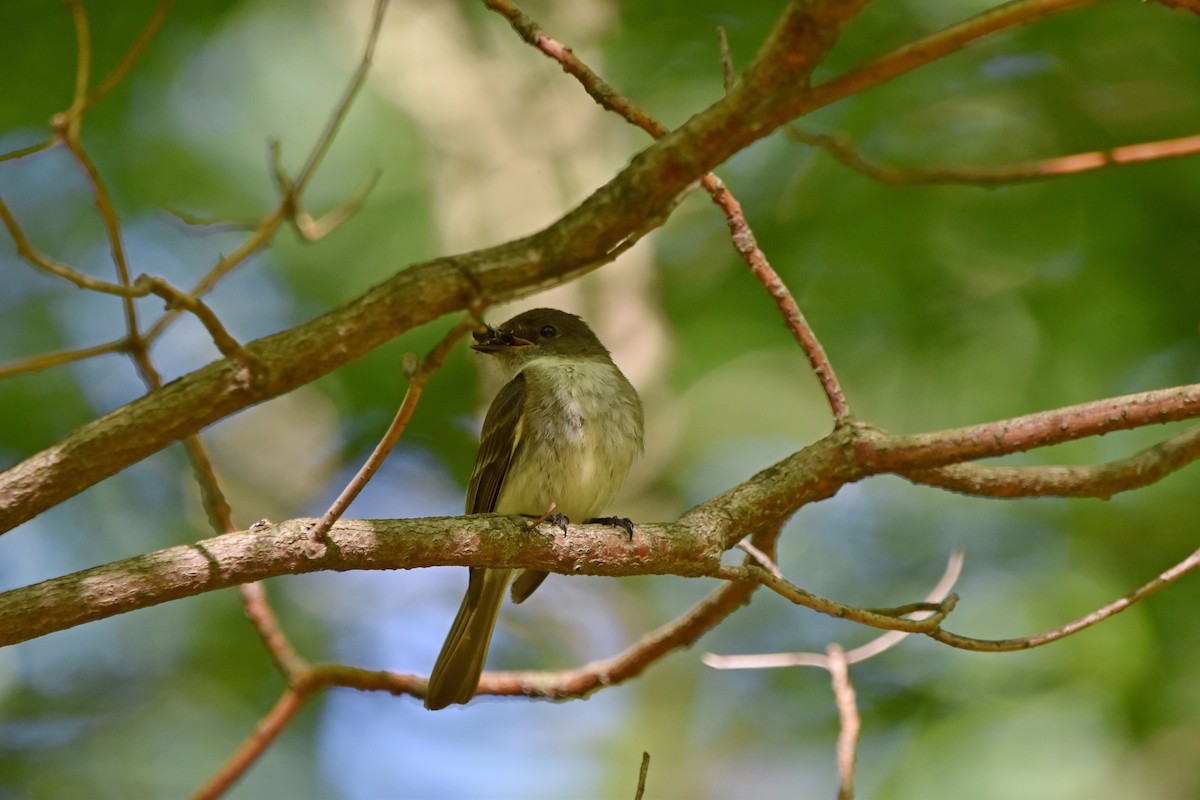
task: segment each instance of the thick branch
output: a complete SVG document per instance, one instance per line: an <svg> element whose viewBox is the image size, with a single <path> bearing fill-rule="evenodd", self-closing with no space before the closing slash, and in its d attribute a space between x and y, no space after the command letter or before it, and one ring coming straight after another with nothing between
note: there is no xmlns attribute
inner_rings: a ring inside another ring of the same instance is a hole
<svg viewBox="0 0 1200 800"><path fill-rule="evenodd" d="M300 519L265 528L228 534L107 564L0 594L0 647L77 625L180 598L274 576L327 570L380 569L407 569L439 565L504 566L598 575L661 574L704 575L719 570L720 550L714 539L677 525L638 526L632 541L609 525L570 526L569 535L548 524L533 533L526 532L523 520L484 514L476 517L344 521L332 527L325 556L313 559L305 556L306 531L316 520Z"/></svg>

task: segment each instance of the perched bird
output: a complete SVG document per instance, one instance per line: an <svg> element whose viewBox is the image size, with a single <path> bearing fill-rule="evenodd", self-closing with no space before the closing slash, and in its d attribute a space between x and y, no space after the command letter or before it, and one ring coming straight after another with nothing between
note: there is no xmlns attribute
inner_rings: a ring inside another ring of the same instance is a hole
<svg viewBox="0 0 1200 800"><path fill-rule="evenodd" d="M643 409L637 393L591 329L577 316L554 309L534 309L520 314L497 327L482 327L474 333L473 349L497 359L507 379L485 415L480 444L466 496L466 513L543 516L555 505L557 523L594 521L620 524L632 531L631 522L614 518L594 519L620 490L634 458L643 451ZM467 592L430 676L425 701L426 708L434 710L469 701L477 690L502 598L514 570L471 568ZM513 601L523 601L547 577L545 572L523 571L513 583Z"/></svg>

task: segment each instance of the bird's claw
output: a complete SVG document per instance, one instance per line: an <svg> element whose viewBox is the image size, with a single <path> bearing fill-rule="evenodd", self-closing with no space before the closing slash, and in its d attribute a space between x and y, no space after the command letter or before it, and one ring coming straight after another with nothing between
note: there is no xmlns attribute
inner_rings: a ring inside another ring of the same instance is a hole
<svg viewBox="0 0 1200 800"><path fill-rule="evenodd" d="M617 517L598 517L587 521L592 524L605 524L619 527L625 530L629 539L632 540L634 533L634 526L632 522L629 518Z"/></svg>

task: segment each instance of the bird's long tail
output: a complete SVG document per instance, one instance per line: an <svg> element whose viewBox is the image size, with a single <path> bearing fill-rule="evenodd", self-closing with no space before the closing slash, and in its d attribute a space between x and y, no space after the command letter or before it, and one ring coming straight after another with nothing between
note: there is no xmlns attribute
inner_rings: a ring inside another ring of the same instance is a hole
<svg viewBox="0 0 1200 800"><path fill-rule="evenodd" d="M513 570L471 568L469 585L459 610L430 676L424 706L431 710L437 710L454 703L466 703L475 695L482 672L501 603Z"/></svg>

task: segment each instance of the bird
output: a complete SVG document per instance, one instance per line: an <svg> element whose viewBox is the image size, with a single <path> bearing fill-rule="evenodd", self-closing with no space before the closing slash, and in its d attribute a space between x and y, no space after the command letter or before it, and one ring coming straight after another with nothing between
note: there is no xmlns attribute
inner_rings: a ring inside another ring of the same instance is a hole
<svg viewBox="0 0 1200 800"><path fill-rule="evenodd" d="M629 519L597 517L621 489L632 463L644 450L644 413L639 395L592 330L580 317L558 309L538 308L521 313L496 327L481 325L473 334L472 349L495 359L507 379L485 414L478 451L467 489L465 507L467 515L490 512L546 518L565 529L568 521L619 524L633 535ZM468 702L476 692L503 597L515 570L471 567L468 588L429 679L423 705L430 711ZM545 572L522 571L512 583L514 602L522 602L547 577Z"/></svg>

